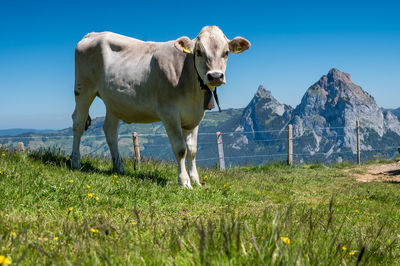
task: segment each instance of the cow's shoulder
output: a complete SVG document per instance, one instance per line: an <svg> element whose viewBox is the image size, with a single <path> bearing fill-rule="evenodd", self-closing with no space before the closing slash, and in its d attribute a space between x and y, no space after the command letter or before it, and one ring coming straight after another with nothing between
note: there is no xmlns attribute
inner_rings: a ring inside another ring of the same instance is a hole
<svg viewBox="0 0 400 266"><path fill-rule="evenodd" d="M184 75L185 69L185 63L188 59L186 54L176 49L174 45L175 41L170 41L164 43L156 50L153 56L153 61L157 66L173 87L178 86L182 80L182 75Z"/></svg>

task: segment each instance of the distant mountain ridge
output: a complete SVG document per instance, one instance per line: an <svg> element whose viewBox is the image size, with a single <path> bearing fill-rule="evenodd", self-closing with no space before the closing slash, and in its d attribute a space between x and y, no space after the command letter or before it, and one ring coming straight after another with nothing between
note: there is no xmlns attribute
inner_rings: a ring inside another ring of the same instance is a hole
<svg viewBox="0 0 400 266"><path fill-rule="evenodd" d="M387 112L391 112L392 114L396 116L400 119L400 108L394 109L388 109L382 108L383 113L386 114Z"/></svg>
<svg viewBox="0 0 400 266"><path fill-rule="evenodd" d="M28 133L33 133L37 134L46 133L56 132L59 130L44 129L46 130L28 129L15 128L11 129L5 129L1 130L0 128L0 136L17 136L21 134Z"/></svg>
<svg viewBox="0 0 400 266"><path fill-rule="evenodd" d="M216 155L215 140L215 135L204 133L227 132L223 137L225 155L232 165L243 164L255 164L262 163L268 160L285 160L287 131L288 124L292 124L294 131L294 149L296 160L300 162L309 160L329 162L334 162L346 160L353 160L356 147L355 122L359 119L361 126L361 148L366 159L379 154L386 157L394 157L396 152L392 146L400 144L400 122L397 114L400 108L392 110L382 110L376 103L373 97L353 82L350 75L334 68L308 88L299 105L294 108L288 105L280 103L274 98L271 92L260 85L250 103L243 109L229 109L222 112L207 112L200 125L199 148L198 154L200 159L205 160ZM132 146L131 133L135 131L141 134L147 134L140 137L142 153L146 156L168 159L173 159L168 139L158 134L166 134L162 123L142 124L128 124L121 122L119 128L121 153L126 156L132 156ZM92 125L83 137L82 146L83 153L108 156L109 152L103 134L102 127L104 118L97 118L92 121ZM49 144L65 147L66 152L70 152L72 140L60 137L59 141L50 140L51 137L72 135L72 129L68 128L54 133L36 134L42 138L25 144L34 147ZM85 138L86 135L99 137Z"/></svg>
<svg viewBox="0 0 400 266"><path fill-rule="evenodd" d="M400 117L400 106L399 108L391 110L392 113L399 117Z"/></svg>
<svg viewBox="0 0 400 266"><path fill-rule="evenodd" d="M381 153L387 157L395 156L397 152L393 146L400 144L400 120L391 111L383 112L376 103L373 97L353 82L350 75L333 68L327 74L322 76L318 81L308 88L299 105L294 108L280 103L272 96L271 92L260 86L252 100L244 110L237 127L233 127L237 133L244 132L243 134L237 134L230 147L235 150L239 150L243 153L251 153L255 150L273 154L281 154L286 152L284 143L275 144L274 140L284 140L287 136L287 124L293 124L295 143L294 141L295 150L300 161L307 160L307 155L311 155L315 159L323 161L339 161L352 159L356 150L356 121L360 120L361 130L361 148L366 159Z"/></svg>

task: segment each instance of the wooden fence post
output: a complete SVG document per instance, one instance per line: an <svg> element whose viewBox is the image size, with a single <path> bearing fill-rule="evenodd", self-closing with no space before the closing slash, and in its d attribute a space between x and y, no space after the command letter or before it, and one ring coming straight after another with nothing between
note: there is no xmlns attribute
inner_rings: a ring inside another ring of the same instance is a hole
<svg viewBox="0 0 400 266"><path fill-rule="evenodd" d="M25 150L24 143L22 142L18 142L18 152L24 152Z"/></svg>
<svg viewBox="0 0 400 266"><path fill-rule="evenodd" d="M141 160L140 154L139 143L138 136L137 132L134 132L132 135L133 142L134 146L135 159L138 164L140 164L140 160Z"/></svg>
<svg viewBox="0 0 400 266"><path fill-rule="evenodd" d="M356 132L357 144L357 164L360 164L361 163L360 156L360 140L359 131L360 129L359 120L356 120L356 130L357 134Z"/></svg>
<svg viewBox="0 0 400 266"><path fill-rule="evenodd" d="M288 142L287 153L288 151L287 157L287 161L288 165L292 166L293 164L293 129L291 124L289 124L288 127Z"/></svg>
<svg viewBox="0 0 400 266"><path fill-rule="evenodd" d="M222 133L220 132L218 132L216 133L217 139L218 157L219 157L220 170L223 171L225 170L225 164L224 155L222 139Z"/></svg>

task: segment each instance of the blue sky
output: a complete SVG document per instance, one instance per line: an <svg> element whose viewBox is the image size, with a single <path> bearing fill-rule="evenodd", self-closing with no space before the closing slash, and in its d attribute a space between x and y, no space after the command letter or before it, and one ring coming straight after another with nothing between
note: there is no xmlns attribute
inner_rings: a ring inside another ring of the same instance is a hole
<svg viewBox="0 0 400 266"><path fill-rule="evenodd" d="M400 76L400 4L393 1L233 1L38 1L0 0L0 129L11 128L64 128L72 125L71 115L74 108L73 86L74 80L74 46L86 33L94 31L111 31L144 40L161 41L172 40L184 35L194 38L204 25L218 25L230 39L240 35L250 40L253 45L250 50L238 55L230 55L227 70L227 84L219 89L221 106L225 108L246 106L253 96L259 84L263 84L281 102L295 106L299 103L306 89L334 67L351 74L354 82L361 86L375 98L379 106L390 108L399 107L400 86L398 81ZM92 117L104 115L105 110L100 100L96 100L89 111Z"/></svg>

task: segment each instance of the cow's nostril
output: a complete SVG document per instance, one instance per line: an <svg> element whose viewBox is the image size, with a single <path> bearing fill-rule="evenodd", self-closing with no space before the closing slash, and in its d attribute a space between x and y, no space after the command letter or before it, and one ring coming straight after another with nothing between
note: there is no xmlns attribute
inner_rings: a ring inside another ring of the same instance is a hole
<svg viewBox="0 0 400 266"><path fill-rule="evenodd" d="M213 72L208 74L207 75L207 76L209 80L209 81L222 80L223 78L223 73L217 72Z"/></svg>

